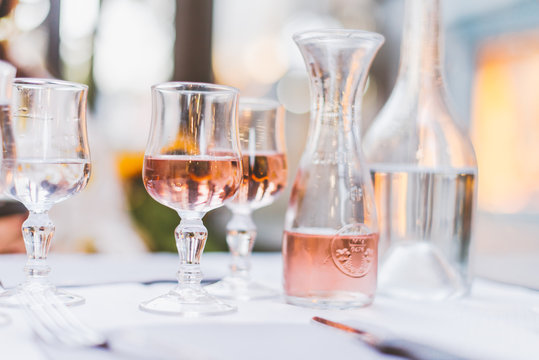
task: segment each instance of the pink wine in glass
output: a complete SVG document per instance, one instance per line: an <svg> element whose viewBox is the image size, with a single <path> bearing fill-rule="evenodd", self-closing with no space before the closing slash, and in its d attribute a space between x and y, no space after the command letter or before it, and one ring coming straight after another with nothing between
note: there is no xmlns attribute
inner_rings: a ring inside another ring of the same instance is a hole
<svg viewBox="0 0 539 360"><path fill-rule="evenodd" d="M149 194L156 200L164 205L177 210L185 210L205 212L221 206L226 199L230 198L236 193L241 180L240 163L238 157L230 156L221 156L216 157L203 155L194 156L182 155L160 155L158 156L146 156L144 160L144 184Z"/></svg>
<svg viewBox="0 0 539 360"><path fill-rule="evenodd" d="M275 197L280 194L286 185L287 179L287 169L286 156L282 153L270 153L258 152L255 154L243 154L242 160L243 170L243 176L239 191L236 196L227 206L233 209L244 207L255 209L266 206L272 203Z"/></svg>
<svg viewBox="0 0 539 360"><path fill-rule="evenodd" d="M342 301L344 307L348 307L357 299L359 304L371 303L376 289L378 233L364 234L331 234L328 229L298 229L303 232L295 232L285 231L283 237L284 281L285 293L291 302L296 303L309 301L322 306L326 301L331 303L332 307L337 306ZM329 235L319 235L325 233Z"/></svg>

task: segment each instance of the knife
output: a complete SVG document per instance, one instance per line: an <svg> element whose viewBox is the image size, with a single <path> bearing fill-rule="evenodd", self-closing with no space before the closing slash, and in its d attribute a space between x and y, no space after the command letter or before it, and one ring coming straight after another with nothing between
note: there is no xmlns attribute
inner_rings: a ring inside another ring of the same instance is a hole
<svg viewBox="0 0 539 360"><path fill-rule="evenodd" d="M456 355L436 348L406 340L402 339L382 339L371 333L348 325L316 316L311 319L317 322L346 332L358 335L361 340L383 354L399 356L412 360L464 360L466 359Z"/></svg>

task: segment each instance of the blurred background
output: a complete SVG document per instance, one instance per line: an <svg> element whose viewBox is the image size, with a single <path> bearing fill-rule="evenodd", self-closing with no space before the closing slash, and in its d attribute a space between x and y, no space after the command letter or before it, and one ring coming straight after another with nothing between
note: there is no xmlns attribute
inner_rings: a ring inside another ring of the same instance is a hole
<svg viewBox="0 0 539 360"><path fill-rule="evenodd" d="M301 56L290 36L297 31L319 28L350 28L377 31L386 36L386 43L374 61L364 102L363 131L367 127L390 93L397 74L404 4L402 0L256 0L2 0L0 4L0 56L18 67L18 76L53 77L85 83L90 86L89 133L93 165L91 181L85 192L52 208L51 215L58 228L53 247L61 251L112 252L175 251L173 232L179 221L177 214L153 201L143 188L141 177L142 158L150 122L150 85L169 80L214 82L239 87L242 96L277 98L287 110L286 129L288 137L289 187L276 203L254 213L259 232L255 250L279 250L284 216L290 188L304 144L309 120L309 98L307 76ZM444 32L445 77L453 110L462 128L470 134L478 157L479 171L478 211L474 230L475 250L504 258L510 252L539 252L539 92L539 0L442 0ZM226 250L223 229L230 214L223 207L204 217L211 234L206 250ZM16 251L16 247L0 246L0 251Z"/></svg>

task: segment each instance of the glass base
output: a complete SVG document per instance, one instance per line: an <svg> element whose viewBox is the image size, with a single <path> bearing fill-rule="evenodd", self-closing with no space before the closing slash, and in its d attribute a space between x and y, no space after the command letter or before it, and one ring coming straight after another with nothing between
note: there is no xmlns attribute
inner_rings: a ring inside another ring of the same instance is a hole
<svg viewBox="0 0 539 360"><path fill-rule="evenodd" d="M380 267L378 282L379 293L394 297L416 300L443 300L464 295L468 289L466 282L455 267L451 265L445 257L433 246L429 243L423 242L398 245L391 248Z"/></svg>
<svg viewBox="0 0 539 360"><path fill-rule="evenodd" d="M359 293L343 292L333 292L330 294L321 294L321 296L314 295L307 297L299 297L286 295L285 298L286 302L293 305L325 310L332 310L356 308L364 307L372 304L374 297Z"/></svg>
<svg viewBox="0 0 539 360"><path fill-rule="evenodd" d="M261 284L245 278L228 276L218 282L204 287L204 289L212 295L222 298L241 300L249 300L275 297L279 295L278 291Z"/></svg>
<svg viewBox="0 0 539 360"><path fill-rule="evenodd" d="M148 301L141 303L139 306L141 310L148 312L166 315L172 315L188 317L193 317L211 315L217 315L231 313L237 311L237 307L223 302L208 293L200 286L184 288L177 287L168 293Z"/></svg>
<svg viewBox="0 0 539 360"><path fill-rule="evenodd" d="M67 292L61 289L56 288L52 285L49 285L54 289L54 293L65 305L70 306L74 306L81 305L85 303L85 299L78 295ZM11 289L7 290L0 294L0 306L5 307L19 307L20 305L17 295L17 289ZM20 286L25 286L24 284Z"/></svg>

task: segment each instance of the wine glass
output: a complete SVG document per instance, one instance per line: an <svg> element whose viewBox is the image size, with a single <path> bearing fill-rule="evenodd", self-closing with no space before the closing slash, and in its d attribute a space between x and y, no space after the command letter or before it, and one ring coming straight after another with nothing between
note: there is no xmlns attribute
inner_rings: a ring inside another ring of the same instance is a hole
<svg viewBox="0 0 539 360"><path fill-rule="evenodd" d="M43 79L19 78L14 81L12 89L12 116L0 118L3 148L2 168L5 194L23 203L29 211L29 216L22 226L22 231L28 258L24 270L27 278L19 287L54 291L63 302L68 305L82 304L85 300L80 296L57 289L48 279L50 268L46 261L55 226L49 217L48 212L53 205L69 198L83 189L88 182L91 168L86 125L86 108L87 86L71 82ZM14 295L17 291L11 290L0 295L0 303L7 305L18 305Z"/></svg>
<svg viewBox="0 0 539 360"><path fill-rule="evenodd" d="M13 79L16 73L16 68L10 64L4 61L0 61L0 120L10 116L11 91ZM8 315L0 313L0 326L8 324L11 321ZM0 280L0 288L2 288L2 284ZM2 135L1 128L0 129L0 135Z"/></svg>
<svg viewBox="0 0 539 360"><path fill-rule="evenodd" d="M284 121L284 109L278 102L268 99L259 99L241 98L239 104L239 121L240 143L242 153L243 179L238 193L234 199L225 204L232 212L232 218L227 225L227 242L232 258L229 275L222 280L205 287L211 294L222 297L245 300L270 297L278 295L277 291L256 282L250 278L250 256L256 238L257 230L251 215L254 210L270 205L286 186L287 178L287 166L285 150Z"/></svg>
<svg viewBox="0 0 539 360"><path fill-rule="evenodd" d="M143 179L148 193L158 202L177 211L182 221L174 232L180 259L178 275L178 285L166 294L142 303L139 307L145 311L164 314L191 316L218 314L235 311L236 307L223 302L206 292L201 286L200 258L207 238L207 230L203 224L202 219L206 212L222 206L226 200L234 196L240 185L242 173L236 114L238 91L231 87L202 83L171 82L152 86L152 123L144 158Z"/></svg>

